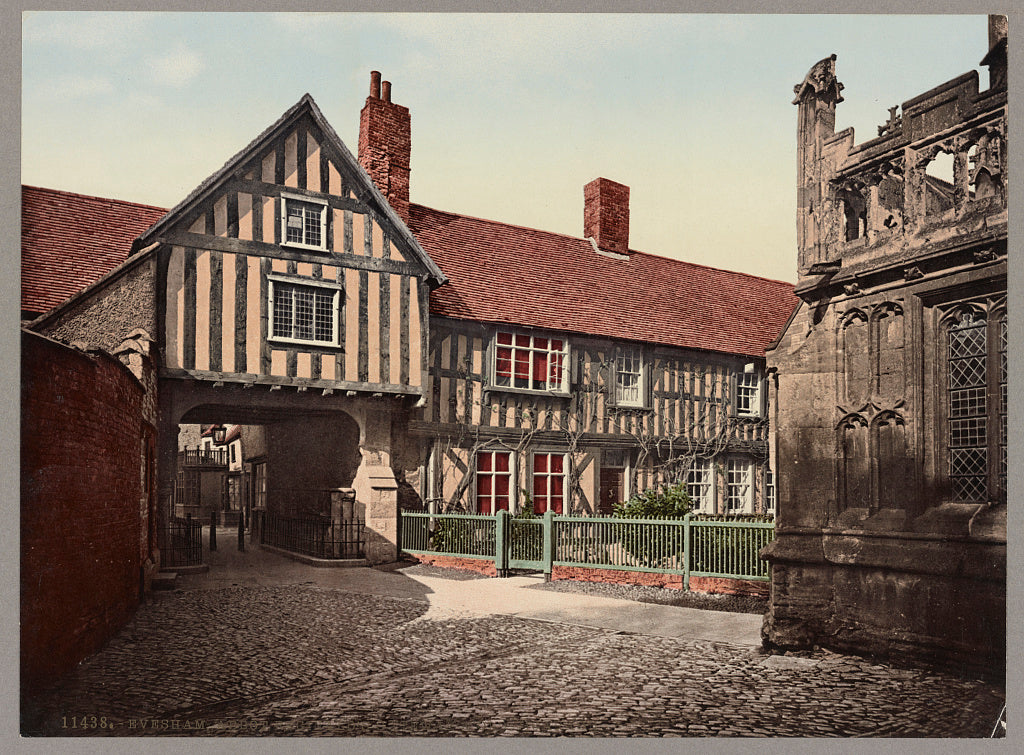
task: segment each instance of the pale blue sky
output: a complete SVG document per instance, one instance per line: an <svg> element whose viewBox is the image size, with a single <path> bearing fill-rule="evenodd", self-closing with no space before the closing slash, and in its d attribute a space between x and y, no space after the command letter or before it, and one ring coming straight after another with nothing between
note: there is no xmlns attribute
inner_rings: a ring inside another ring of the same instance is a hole
<svg viewBox="0 0 1024 755"><path fill-rule="evenodd" d="M835 52L846 101L838 106L837 128L855 127L857 143L874 137L889 108L975 67L987 51L986 16L851 16L379 14L77 13L26 13L23 25L22 182L171 207L308 91L354 154L359 114L374 68L393 83L393 100L411 109L413 138L411 200L428 206L578 236L582 235L582 186L599 175L631 186L631 248L785 280L795 280L795 108L792 89L816 61Z"/></svg>

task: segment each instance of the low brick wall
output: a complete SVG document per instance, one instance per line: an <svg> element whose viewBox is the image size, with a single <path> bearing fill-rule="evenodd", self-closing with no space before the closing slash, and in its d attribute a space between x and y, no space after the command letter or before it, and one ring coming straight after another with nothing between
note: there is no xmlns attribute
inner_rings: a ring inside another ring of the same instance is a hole
<svg viewBox="0 0 1024 755"><path fill-rule="evenodd" d="M668 589L683 590L683 576L676 574L667 574L590 568L584 567L553 566L552 580L571 580L660 587ZM721 578L690 576L689 586L691 591L708 593L757 596L768 598L769 586L767 582Z"/></svg>
<svg viewBox="0 0 1024 755"><path fill-rule="evenodd" d="M497 574L494 562L484 559L462 558L450 556L438 555L408 554L411 558L417 559L421 564L471 571L495 578Z"/></svg>
<svg viewBox="0 0 1024 755"><path fill-rule="evenodd" d="M750 596L769 598L769 582L765 581L746 580L710 577L700 577L690 576L690 591L709 593Z"/></svg>

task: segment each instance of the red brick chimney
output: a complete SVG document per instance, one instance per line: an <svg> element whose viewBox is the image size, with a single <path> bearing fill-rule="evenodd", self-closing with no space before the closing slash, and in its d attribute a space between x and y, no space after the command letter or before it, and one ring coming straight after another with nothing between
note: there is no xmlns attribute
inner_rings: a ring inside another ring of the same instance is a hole
<svg viewBox="0 0 1024 755"><path fill-rule="evenodd" d="M372 70L370 92L360 115L360 127L357 159L396 212L406 223L409 219L409 193L411 138L411 120L408 108L391 103L391 82L381 82L381 73Z"/></svg>
<svg viewBox="0 0 1024 755"><path fill-rule="evenodd" d="M584 236L593 239L599 249L620 254L629 254L629 187L605 178L598 178L584 186Z"/></svg>

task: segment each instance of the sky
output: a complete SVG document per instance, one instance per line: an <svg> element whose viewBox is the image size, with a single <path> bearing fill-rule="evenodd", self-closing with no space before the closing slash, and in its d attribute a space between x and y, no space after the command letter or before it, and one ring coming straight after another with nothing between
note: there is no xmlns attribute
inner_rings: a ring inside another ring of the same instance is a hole
<svg viewBox="0 0 1024 755"><path fill-rule="evenodd" d="M845 100L837 109L837 130L853 126L857 144L874 137L892 107L974 68L987 88L987 70L977 65L987 51L986 16L587 14L316 14L31 12L22 16L22 183L171 207L308 92L354 155L357 145L359 112L368 93L371 69L392 83L392 100L410 108L412 120L411 201L431 207L579 237L583 235L583 186L599 175L631 186L630 248L780 280L796 281L796 114L792 91L815 62L834 53Z"/></svg>

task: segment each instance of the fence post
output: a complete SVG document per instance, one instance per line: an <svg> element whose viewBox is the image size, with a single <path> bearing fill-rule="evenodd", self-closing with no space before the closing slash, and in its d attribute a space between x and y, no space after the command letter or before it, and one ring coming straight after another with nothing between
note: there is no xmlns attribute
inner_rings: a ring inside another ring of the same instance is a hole
<svg viewBox="0 0 1024 755"><path fill-rule="evenodd" d="M683 586L683 591L689 591L689 578L691 566L692 552L691 527L691 513L687 512L684 517L683 525L684 527L684 563Z"/></svg>
<svg viewBox="0 0 1024 755"><path fill-rule="evenodd" d="M216 512L212 512L211 514L210 527L209 548L211 552L218 550L217 549L216 529L217 517Z"/></svg>
<svg viewBox="0 0 1024 755"><path fill-rule="evenodd" d="M546 583L551 580L553 570L554 550L554 523L555 511L549 510L543 514L543 570Z"/></svg>
<svg viewBox="0 0 1024 755"><path fill-rule="evenodd" d="M495 519L495 566L498 577L508 577L508 542L510 527L508 522L509 514L507 510L500 509L496 512Z"/></svg>

